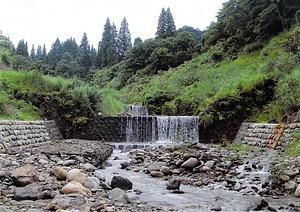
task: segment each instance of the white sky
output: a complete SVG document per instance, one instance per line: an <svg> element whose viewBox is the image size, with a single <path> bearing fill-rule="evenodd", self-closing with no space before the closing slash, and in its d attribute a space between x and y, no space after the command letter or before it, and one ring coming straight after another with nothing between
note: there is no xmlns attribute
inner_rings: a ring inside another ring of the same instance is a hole
<svg viewBox="0 0 300 212"><path fill-rule="evenodd" d="M158 21L162 8L170 7L171 12L177 29L185 25L204 30L211 22L216 20L216 16L222 6L222 3L228 0L127 0L37 0L0 0L0 29L3 35L7 36L17 46L18 41L22 39L28 42L28 50L31 51L31 45L34 44L36 49L38 44L42 46L45 44L48 52L58 36L61 42L71 37L76 39L77 44L79 45L84 32L86 32L90 44L97 48L98 42L102 39L102 35L106 18L109 17L112 24L114 22L118 31L123 17L126 17L131 35L132 40L138 36L144 40L155 37Z"/></svg>

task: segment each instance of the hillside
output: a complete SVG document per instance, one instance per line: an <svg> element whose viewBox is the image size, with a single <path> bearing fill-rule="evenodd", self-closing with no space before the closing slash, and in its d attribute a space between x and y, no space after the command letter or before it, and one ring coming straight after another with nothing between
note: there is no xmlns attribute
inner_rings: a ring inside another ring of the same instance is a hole
<svg viewBox="0 0 300 212"><path fill-rule="evenodd" d="M109 115L118 115L124 110L126 104L140 104L148 106L151 115L190 115L199 116L200 142L215 142L232 141L241 123L246 121L263 122L288 122L299 121L300 99L300 1L256 1L244 0L238 2L231 0L224 4L218 15L218 20L210 25L207 31L194 33L194 29L186 27L187 31L173 30L172 34L145 40L139 40L122 53L122 57L115 58L110 56L115 55L109 41L106 46L111 51L90 49L86 35L79 46L73 38L61 43L58 38L48 53L40 47L38 56L29 56L25 40L21 40L16 49L7 37L0 35L0 56L1 60L0 83L0 118L25 120L44 119L55 119L66 137L72 137L73 133L98 114Z"/></svg>

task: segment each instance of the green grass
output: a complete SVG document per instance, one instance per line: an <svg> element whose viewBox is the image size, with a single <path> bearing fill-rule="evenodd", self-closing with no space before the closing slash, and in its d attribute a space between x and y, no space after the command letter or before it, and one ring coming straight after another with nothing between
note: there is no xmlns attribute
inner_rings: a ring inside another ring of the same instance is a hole
<svg viewBox="0 0 300 212"><path fill-rule="evenodd" d="M300 154L300 132L299 130L293 134L294 139L289 145L285 147L285 150L284 155L287 156L293 156L291 157L299 156Z"/></svg>
<svg viewBox="0 0 300 212"><path fill-rule="evenodd" d="M237 152L242 152L240 151L246 152L250 151L252 147L249 145L244 144L240 142L234 142L232 143L226 143L226 148L232 151Z"/></svg>

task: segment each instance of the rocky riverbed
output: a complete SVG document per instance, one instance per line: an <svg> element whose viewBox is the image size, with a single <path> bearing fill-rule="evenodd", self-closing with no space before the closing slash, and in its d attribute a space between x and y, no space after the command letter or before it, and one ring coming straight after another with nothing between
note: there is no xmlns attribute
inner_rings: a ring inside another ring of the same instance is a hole
<svg viewBox="0 0 300 212"><path fill-rule="evenodd" d="M14 150L9 153L0 155L0 182L1 196L0 211L27 211L31 212L50 211L207 211L253 211L257 210L274 211L300 211L298 184L300 180L299 166L300 158L283 158L280 152L272 150L253 147L248 151L231 151L218 145L205 145L201 144L159 147L152 147L144 149L136 149L129 152L116 151L112 154L113 146L97 141L67 140L52 143L33 149Z"/></svg>

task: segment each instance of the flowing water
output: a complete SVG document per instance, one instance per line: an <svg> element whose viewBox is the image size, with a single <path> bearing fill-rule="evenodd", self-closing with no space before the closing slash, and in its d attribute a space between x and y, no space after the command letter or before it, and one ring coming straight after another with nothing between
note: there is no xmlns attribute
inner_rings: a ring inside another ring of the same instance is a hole
<svg viewBox="0 0 300 212"><path fill-rule="evenodd" d="M137 189L141 191L139 195L129 191L128 194L131 201L139 201L150 204L158 205L164 207L171 207L183 212L192 211L211 211L211 207L220 206L223 211L249 211L249 209L254 207L260 199L260 196L250 195L245 196L238 192L232 191L227 191L222 189L217 185L213 185L209 187L203 187L203 188L186 185L181 185L180 189L185 193L181 194L175 194L166 189L167 182L160 178L154 178L144 173L120 169L120 163L125 161L129 162L128 153L115 150L109 160L112 165L111 167L107 167L103 170L104 174L107 178L106 181L110 182L113 176L119 175L128 179L133 183L133 190ZM113 160L117 155L120 160Z"/></svg>

